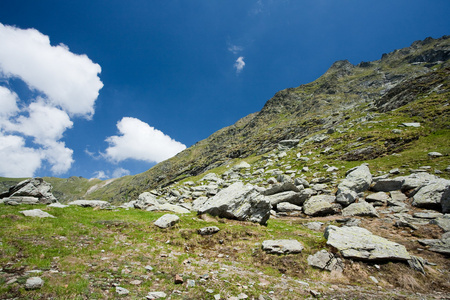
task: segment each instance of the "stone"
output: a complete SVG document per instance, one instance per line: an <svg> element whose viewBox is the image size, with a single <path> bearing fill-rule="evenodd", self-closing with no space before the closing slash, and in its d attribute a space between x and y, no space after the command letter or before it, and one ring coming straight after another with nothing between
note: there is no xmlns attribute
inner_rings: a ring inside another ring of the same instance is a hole
<svg viewBox="0 0 450 300"><path fill-rule="evenodd" d="M365 201L370 203L374 206L383 206L387 204L387 202L390 198L390 196L384 192L378 192L366 196L365 199Z"/></svg>
<svg viewBox="0 0 450 300"><path fill-rule="evenodd" d="M4 204L10 205L21 204L28 204L32 205L35 204L39 204L39 198L35 197L25 196L10 196L12 197L4 198L3 200Z"/></svg>
<svg viewBox="0 0 450 300"><path fill-rule="evenodd" d="M443 215L442 213L434 212L415 212L414 214L413 212L413 217L423 219L434 219L442 217Z"/></svg>
<svg viewBox="0 0 450 300"><path fill-rule="evenodd" d="M219 178L217 174L215 173L209 173L205 175L201 180L202 181L210 181L219 182L223 182L223 180Z"/></svg>
<svg viewBox="0 0 450 300"><path fill-rule="evenodd" d="M281 202L283 203L278 203L276 206L276 210L279 212L297 212L302 211L302 207L294 204L292 204L288 202Z"/></svg>
<svg viewBox="0 0 450 300"><path fill-rule="evenodd" d="M220 229L216 226L208 226L210 227L206 227L199 229L198 230L198 234L203 235L211 235L216 233L220 231Z"/></svg>
<svg viewBox="0 0 450 300"><path fill-rule="evenodd" d="M171 214L165 214L155 221L154 224L155 225L161 228L168 228L173 226L177 223L178 223L180 219L179 218L178 216Z"/></svg>
<svg viewBox="0 0 450 300"><path fill-rule="evenodd" d="M404 177L397 177L395 178L386 178L380 179L375 181L375 184L370 189L376 192L388 192L392 191L399 190L401 189L404 181Z"/></svg>
<svg viewBox="0 0 450 300"><path fill-rule="evenodd" d="M97 208L95 207L102 208L106 208L110 206L110 203L106 201L98 200L76 200L68 203L68 205L72 205L84 207L90 207Z"/></svg>
<svg viewBox="0 0 450 300"><path fill-rule="evenodd" d="M408 127L412 127L417 128L421 126L421 124L417 122L412 122L408 123L403 123L400 125L398 126Z"/></svg>
<svg viewBox="0 0 450 300"><path fill-rule="evenodd" d="M417 207L434 209L441 211L445 213L450 212L450 180L444 179L440 179L433 181L429 182L426 186L421 187L418 191L413 197L412 205Z"/></svg>
<svg viewBox="0 0 450 300"><path fill-rule="evenodd" d="M320 250L322 251L319 251L313 255L309 255L307 259L308 265L324 270L342 272L344 268L343 262L341 258L337 258L332 254L325 250Z"/></svg>
<svg viewBox="0 0 450 300"><path fill-rule="evenodd" d="M375 217L379 217L379 216L375 208L370 204L366 202L361 202L357 203L353 203L351 204L347 207L342 210L342 215L345 216L362 216Z"/></svg>
<svg viewBox="0 0 450 300"><path fill-rule="evenodd" d="M134 204L134 207L140 209L145 209L150 206L157 206L160 204L157 199L156 196L149 192L144 192L139 195L138 198Z"/></svg>
<svg viewBox="0 0 450 300"><path fill-rule="evenodd" d="M48 207L59 208L65 208L69 206L67 205L65 205L58 202L54 202L56 203L52 203L48 205Z"/></svg>
<svg viewBox="0 0 450 300"><path fill-rule="evenodd" d="M417 190L426 185L430 182L438 179L440 178L436 176L425 172L422 172L418 173L414 173L408 176L403 177L399 177L403 179L403 183L401 189L403 191L409 191L413 189ZM414 193L417 192L416 190Z"/></svg>
<svg viewBox="0 0 450 300"><path fill-rule="evenodd" d="M43 211L40 209L33 209L31 210L19 211L26 216L30 217L47 218L56 218L56 217L48 213Z"/></svg>
<svg viewBox="0 0 450 300"><path fill-rule="evenodd" d="M308 229L316 231L320 231L322 226L325 223L319 222L310 222L305 225Z"/></svg>
<svg viewBox="0 0 450 300"><path fill-rule="evenodd" d="M190 211L189 210L178 205L171 204L169 203L164 203L166 204L161 204L154 206L150 206L146 208L146 211L169 211L174 213L183 214L190 213Z"/></svg>
<svg viewBox="0 0 450 300"><path fill-rule="evenodd" d="M287 191L268 196L265 197L270 203L272 206L276 206L279 203L284 202L288 202L297 205L302 205L305 201L309 195L309 194L301 192Z"/></svg>
<svg viewBox="0 0 450 300"><path fill-rule="evenodd" d="M51 192L52 186L41 178L31 178L33 179L28 179L20 182L14 186L9 189L8 193L8 197L33 197L39 199L39 203L44 204L48 204L53 203L58 201Z"/></svg>
<svg viewBox="0 0 450 300"><path fill-rule="evenodd" d="M443 156L444 155L438 152L430 152L429 151L428 156L432 158L439 157Z"/></svg>
<svg viewBox="0 0 450 300"><path fill-rule="evenodd" d="M183 284L184 282L184 281L181 275L177 274L175 276L174 283L177 284Z"/></svg>
<svg viewBox="0 0 450 300"><path fill-rule="evenodd" d="M285 182L272 185L272 186L266 189L261 191L261 194L268 196L283 192L291 191L296 192L300 192L303 188L300 187L296 185L291 181L285 181Z"/></svg>
<svg viewBox="0 0 450 300"><path fill-rule="evenodd" d="M406 195L404 194L400 191L391 191L390 194L390 199L387 199L388 204L393 205L398 205L400 202L402 206L407 199Z"/></svg>
<svg viewBox="0 0 450 300"><path fill-rule="evenodd" d="M237 182L222 190L216 195L210 198L201 205L198 209L198 214L208 213L214 216L222 217L244 221L249 221L258 223L265 225L270 216L270 211L272 207L269 201L251 185L245 185L241 182Z"/></svg>
<svg viewBox="0 0 450 300"><path fill-rule="evenodd" d="M430 221L430 224L434 224L438 226L446 232L449 232L450 230L450 215L448 214L442 217L434 219Z"/></svg>
<svg viewBox="0 0 450 300"><path fill-rule="evenodd" d="M299 177L297 178L295 178L294 183L297 186L303 186L305 188L311 187L310 186L307 180L303 178Z"/></svg>
<svg viewBox="0 0 450 300"><path fill-rule="evenodd" d="M196 283L195 285L195 280L191 279L188 279L187 282L187 287L189 288L191 287L195 287Z"/></svg>
<svg viewBox="0 0 450 300"><path fill-rule="evenodd" d="M122 287L117 286L116 289L116 293L120 295L127 295L131 292L130 291Z"/></svg>
<svg viewBox="0 0 450 300"><path fill-rule="evenodd" d="M304 203L303 208L304 213L310 216L323 216L337 213L338 212L338 208L334 204L330 202L328 198L324 197L324 195L316 195L318 196L313 196Z"/></svg>
<svg viewBox="0 0 450 300"><path fill-rule="evenodd" d="M422 258L415 256L411 256L411 259L409 260L408 261L409 266L413 269L422 273L423 274L425 274L425 270L424 268L425 264L425 260Z"/></svg>
<svg viewBox="0 0 450 300"><path fill-rule="evenodd" d="M325 230L324 236L327 240L327 245L331 246L339 250L343 257L362 260L401 261L406 261L411 259L411 257L404 246L375 235L366 229L359 227L338 227L330 224Z"/></svg>
<svg viewBox="0 0 450 300"><path fill-rule="evenodd" d="M360 166L353 168L348 171L345 179L338 185L338 189L336 195L336 201L344 206L348 206L350 204L354 202L358 199L358 194L366 191L370 186L372 182L372 176L368 167L365 163Z"/></svg>
<svg viewBox="0 0 450 300"><path fill-rule="evenodd" d="M40 277L32 277L28 278L25 284L25 289L28 290L34 290L39 289L43 286L44 282Z"/></svg>
<svg viewBox="0 0 450 300"><path fill-rule="evenodd" d="M273 254L286 254L301 253L304 247L303 246L299 241L290 239L281 239L279 240L267 240L263 241L262 245L262 249L267 252Z"/></svg>
<svg viewBox="0 0 450 300"><path fill-rule="evenodd" d="M358 198L358 193L353 190L350 189L345 186L338 186L338 190L336 196L336 202L344 206L347 206L355 202Z"/></svg>
<svg viewBox="0 0 450 300"><path fill-rule="evenodd" d="M299 140L298 139L295 139L291 140L283 140L278 143L278 148L281 150L286 150L297 146L299 142Z"/></svg>
<svg viewBox="0 0 450 300"><path fill-rule="evenodd" d="M251 165L244 161L241 162L237 164L232 167L233 170L237 170L246 169L251 167Z"/></svg>
<svg viewBox="0 0 450 300"><path fill-rule="evenodd" d="M156 299L165 298L167 297L167 294L163 292L149 292L146 297L147 299L152 300Z"/></svg>

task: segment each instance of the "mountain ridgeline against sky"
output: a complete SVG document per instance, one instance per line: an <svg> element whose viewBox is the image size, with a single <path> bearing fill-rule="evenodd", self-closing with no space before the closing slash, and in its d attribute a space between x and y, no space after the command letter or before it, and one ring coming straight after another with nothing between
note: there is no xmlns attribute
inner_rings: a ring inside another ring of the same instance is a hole
<svg viewBox="0 0 450 300"><path fill-rule="evenodd" d="M136 198L142 192L157 188L162 188L189 177L199 175L209 170L233 164L234 160L238 160L261 156L277 148L280 141L294 139L304 144L321 134L329 134L328 140L315 147L333 149L326 152L330 159L346 161L365 161L406 150L409 144L423 136L444 130L449 130L450 60L450 36L444 36L438 39L428 38L422 41L415 41L411 46L385 54L378 61L364 62L354 65L347 60L337 61L319 78L313 82L277 92L264 106L261 111L248 115L232 125L218 131L168 160L160 163L143 173L103 182L96 180L97 185L84 195L86 199L101 199L113 202L122 202ZM399 111L406 117L406 121L422 122L424 130L417 135L398 138L380 131L367 129L343 131L338 129L355 125L362 120L377 118L381 120L389 120L391 113L405 107L408 109ZM54 185L54 193L58 198L58 192L63 186L75 181L90 186L85 181L73 177L66 180L48 179ZM74 198L60 191L59 196L64 199Z"/></svg>

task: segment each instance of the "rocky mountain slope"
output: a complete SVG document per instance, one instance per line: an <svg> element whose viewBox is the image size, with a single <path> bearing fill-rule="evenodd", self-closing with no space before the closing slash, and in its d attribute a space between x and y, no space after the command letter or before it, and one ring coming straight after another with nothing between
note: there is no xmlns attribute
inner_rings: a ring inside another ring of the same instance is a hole
<svg viewBox="0 0 450 300"><path fill-rule="evenodd" d="M435 135L441 135L437 147L449 137L449 108L450 38L445 36L439 39L428 38L423 41L416 41L409 47L387 54L383 54L381 59L373 62L364 62L354 65L347 61L339 61L333 64L326 73L315 81L295 88L290 88L277 92L265 105L261 111L244 117L233 125L220 130L170 159L159 164L139 175L120 178L90 194L87 197L119 202L134 198L142 192L158 187L164 187L191 176L195 176L216 168L232 164L234 160L253 159L278 147L278 142L289 139L298 139L301 144L319 134L328 134L327 140L316 146L322 149L333 148L325 154L332 160L355 161L366 161L415 148L420 151L420 139ZM421 130L392 133L392 129L403 122L421 122ZM449 153L448 145L442 145L444 152ZM393 164L391 168L402 166Z"/></svg>

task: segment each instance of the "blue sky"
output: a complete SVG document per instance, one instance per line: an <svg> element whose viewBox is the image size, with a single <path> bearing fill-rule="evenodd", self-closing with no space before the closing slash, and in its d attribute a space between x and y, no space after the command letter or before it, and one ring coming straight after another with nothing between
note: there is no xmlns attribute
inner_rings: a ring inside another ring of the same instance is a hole
<svg viewBox="0 0 450 300"><path fill-rule="evenodd" d="M311 82L324 73L334 61L346 59L355 64L378 59L385 53L408 46L415 40L422 40L429 36L437 38L450 33L450 0L419 1L413 0L345 1L321 0L309 1L269 0L137 1L95 0L62 1L56 0L1 0L0 6L0 177L51 176L65 177L74 176L108 178L144 172L156 163L165 159L207 137L216 131L261 108L279 90Z"/></svg>

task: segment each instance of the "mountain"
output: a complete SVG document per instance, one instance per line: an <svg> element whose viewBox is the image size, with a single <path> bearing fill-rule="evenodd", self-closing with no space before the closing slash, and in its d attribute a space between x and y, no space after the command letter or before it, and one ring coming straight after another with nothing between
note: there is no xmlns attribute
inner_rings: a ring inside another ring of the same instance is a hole
<svg viewBox="0 0 450 300"><path fill-rule="evenodd" d="M284 140L298 140L298 146L288 156L292 168L301 168L305 165L293 152L311 153L320 158L321 165L308 164L310 171L305 174L309 179L326 175L321 164L336 163L350 167L363 162L373 162L380 172L407 165L412 168L425 164L441 172L450 164L448 157L450 130L449 108L450 90L450 36L444 36L438 39L429 38L414 42L411 46L382 55L379 60L354 65L346 60L336 62L319 78L313 82L277 92L260 111L246 116L234 124L218 131L172 158L160 163L143 173L107 181L89 181L83 178L73 177L68 179L46 178L54 187L54 194L64 201L79 198L107 200L111 202L124 202L136 198L142 192L166 187L183 180L193 179L213 169L216 173L224 172L228 166L243 160L254 163L279 147L279 143ZM439 151L445 155L442 159L430 161L424 153L428 151ZM404 130L400 126L404 123L421 123L419 128Z"/></svg>

